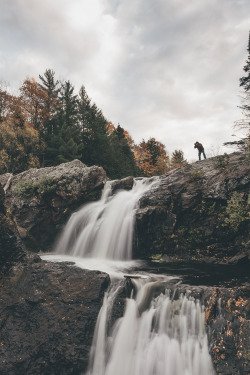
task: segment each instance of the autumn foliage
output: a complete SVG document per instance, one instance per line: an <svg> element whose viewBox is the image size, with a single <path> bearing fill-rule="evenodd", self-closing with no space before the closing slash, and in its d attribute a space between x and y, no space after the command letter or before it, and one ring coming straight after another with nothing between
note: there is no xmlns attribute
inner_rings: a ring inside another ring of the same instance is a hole
<svg viewBox="0 0 250 375"><path fill-rule="evenodd" d="M47 69L43 75L39 75L38 82L33 78L26 78L19 89L18 95L11 94L7 88L0 84L0 174L8 172L17 173L29 168L56 165L62 162L66 162L77 158L87 165L102 165L110 178L121 178L129 175L138 176L152 176L166 173L170 167L170 160L164 145L153 137L136 145L130 134L118 124L118 126L107 120L95 103L91 101L83 85L78 94L75 94L74 89L70 81L60 82L56 80L54 71Z"/></svg>

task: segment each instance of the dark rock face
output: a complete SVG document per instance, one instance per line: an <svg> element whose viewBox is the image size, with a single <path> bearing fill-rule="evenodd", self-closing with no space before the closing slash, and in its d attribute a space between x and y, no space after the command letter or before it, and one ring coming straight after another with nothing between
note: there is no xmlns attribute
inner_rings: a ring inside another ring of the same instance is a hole
<svg viewBox="0 0 250 375"><path fill-rule="evenodd" d="M112 186L112 191L113 193L117 191L122 189L123 190L131 190L133 186L134 180L135 179L131 176L124 178L120 180L115 180L111 182Z"/></svg>
<svg viewBox="0 0 250 375"><path fill-rule="evenodd" d="M20 266L13 270L12 275L2 281L0 287L0 371L1 375L31 374L56 374L65 375L72 374L79 375L86 370L94 330L97 318L102 302L104 292L109 284L109 275L96 271L88 271L63 263L46 263L38 257L31 262Z"/></svg>
<svg viewBox="0 0 250 375"><path fill-rule="evenodd" d="M241 286L232 288L218 287L193 286L180 284L175 291L175 299L181 293L187 293L200 300L205 308L205 320L208 336L210 352L214 364L214 368L217 374L224 375L247 375L250 371L250 357L249 348L250 326L250 284L248 283Z"/></svg>
<svg viewBox="0 0 250 375"><path fill-rule="evenodd" d="M38 169L31 169L14 176L4 175L0 176L0 183L5 187L6 193L6 197L5 204L17 226L18 231L26 246L30 251L45 250L51 247L59 230L73 211L81 205L88 201L99 199L104 182L106 178L106 174L103 168L95 166L91 167L87 167L77 159L71 162L62 164L58 166Z"/></svg>
<svg viewBox="0 0 250 375"><path fill-rule="evenodd" d="M160 176L159 185L144 195L140 201L140 207L136 215L136 224L137 244L134 249L135 258L144 258L156 254L166 254L174 260L202 261L229 261L237 263L242 257L249 262L249 240L248 235L250 227L247 215L242 207L247 206L250 180L250 167L247 155L238 153L229 155L227 167L218 167L216 158L200 161L179 169L172 170L164 176ZM234 193L236 197L231 208L230 203ZM232 225L227 224L230 218ZM238 209L240 205L242 212Z"/></svg>
<svg viewBox="0 0 250 375"><path fill-rule="evenodd" d="M25 250L17 231L15 225L6 215L6 211L4 205L4 198L5 198L3 189L0 184L0 279L10 268L14 263L19 261L25 257Z"/></svg>
<svg viewBox="0 0 250 375"><path fill-rule="evenodd" d="M211 353L215 368L218 374L229 375L229 374L240 375L250 373L250 353L249 348L250 326L250 285L246 284L236 288L219 288L213 291L212 295L206 299L206 323L209 328L209 340L211 347Z"/></svg>

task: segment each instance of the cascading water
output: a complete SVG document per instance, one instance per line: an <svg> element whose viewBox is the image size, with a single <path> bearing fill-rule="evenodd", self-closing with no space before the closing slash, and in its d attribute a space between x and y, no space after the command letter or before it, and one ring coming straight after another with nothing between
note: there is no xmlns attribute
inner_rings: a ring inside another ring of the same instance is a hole
<svg viewBox="0 0 250 375"><path fill-rule="evenodd" d="M100 201L87 204L77 212L73 214L68 222L59 242L56 248L56 253L62 254L66 254L79 257L87 257L120 260L129 260L132 256L132 246L135 210L137 206L139 198L156 183L157 179L149 182L145 178L141 180L135 180L133 189L129 191L120 191L116 194L112 196L112 186L110 182L106 183Z"/></svg>
<svg viewBox="0 0 250 375"><path fill-rule="evenodd" d="M104 297L104 302L99 314L92 345L87 375L213 375L214 371L208 349L207 338L204 321L204 311L199 302L190 297L181 295L178 299L171 298L168 289L167 284L172 277L148 274L138 278L130 277L134 293L131 297L126 300L126 307L123 317L118 320L110 330L108 322L112 313L112 307L124 276L124 271L129 272L128 260L132 258L132 245L135 214L139 199L148 190L159 182L155 180L135 180L134 186L131 191L120 191L112 196L112 183L106 183L101 199L97 202L87 204L70 218L56 247L56 254L50 260L64 260L60 254L66 255L78 265L84 268L99 269L109 272L111 279L111 285ZM91 265L87 262L89 258L95 262ZM44 256L48 260L51 256ZM95 263L98 258L100 263ZM108 268L103 267L108 264Z"/></svg>
<svg viewBox="0 0 250 375"><path fill-rule="evenodd" d="M117 288L112 288L105 295L103 307L100 312L96 328L87 375L202 375L215 375L208 349L207 337L204 322L204 309L194 298L181 295L177 300L172 300L167 290L152 298L160 285L159 281L132 280L138 293L136 297L127 299L126 309L123 317L117 321L109 336L107 331L108 308L111 310Z"/></svg>

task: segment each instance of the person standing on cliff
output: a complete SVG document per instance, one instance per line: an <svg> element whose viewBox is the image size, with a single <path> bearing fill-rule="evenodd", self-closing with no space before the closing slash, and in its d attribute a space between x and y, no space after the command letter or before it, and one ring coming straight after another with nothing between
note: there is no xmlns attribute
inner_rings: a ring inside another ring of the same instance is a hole
<svg viewBox="0 0 250 375"><path fill-rule="evenodd" d="M203 154L205 160L206 158L206 157L203 145L197 141L196 141L194 145L195 146L193 147L198 149L198 152L199 160L201 160L201 154Z"/></svg>

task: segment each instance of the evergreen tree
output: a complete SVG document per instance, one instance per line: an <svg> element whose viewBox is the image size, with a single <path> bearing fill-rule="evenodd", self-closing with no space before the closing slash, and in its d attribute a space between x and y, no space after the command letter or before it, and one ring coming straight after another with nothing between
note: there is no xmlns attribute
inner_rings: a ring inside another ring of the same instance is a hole
<svg viewBox="0 0 250 375"><path fill-rule="evenodd" d="M78 132L76 127L69 127L65 122L60 130L60 133L58 138L59 144L59 151L57 157L57 161L60 163L64 162L68 162L75 159L80 159L81 157L80 148L81 150L81 145L76 141ZM78 139L79 141L79 136Z"/></svg>
<svg viewBox="0 0 250 375"><path fill-rule="evenodd" d="M240 79L240 87L243 87L245 91L245 96L243 99L243 105L239 108L241 108L244 115L244 119L237 122L237 126L242 129L246 129L247 131L247 137L245 141L249 142L248 143L248 148L249 146L250 130L250 33L249 31L248 49L247 47L248 54L248 58L245 65L242 69L248 74Z"/></svg>
<svg viewBox="0 0 250 375"><path fill-rule="evenodd" d="M112 152L110 146L109 135L107 131L107 121L103 115L100 109L99 110L95 103L91 105L91 100L88 96L84 87L82 86L79 93L78 109L79 113L79 118L82 135L82 156L81 160L88 165L100 165L105 169L107 173L110 165Z"/></svg>
<svg viewBox="0 0 250 375"><path fill-rule="evenodd" d="M246 64L243 68L243 69L247 74L247 76L241 77L240 80L240 87L243 87L246 93L249 92L250 92L250 32L249 32L248 49L247 47L248 54L248 58L246 62Z"/></svg>
<svg viewBox="0 0 250 375"><path fill-rule="evenodd" d="M248 48L247 47L248 54L248 58L245 65L242 69L248 74L240 78L240 87L244 88L245 93L242 101L243 105L240 107L244 116L244 118L235 122L235 128L241 130L245 133L244 137L239 137L240 139L233 141L229 142L225 142L224 145L229 146L237 146L241 150L245 151L245 150L249 152L250 146L250 33L249 31Z"/></svg>
<svg viewBox="0 0 250 375"><path fill-rule="evenodd" d="M242 97L242 101L243 105L238 108L242 108L241 109L244 116L243 118L235 122L234 128L237 130L243 130L244 134L244 137L238 137L239 139L235 141L224 142L224 146L231 146L229 147L235 146L241 150L249 152L250 146L250 33L249 31L248 48L247 47L248 54L248 58L245 65L242 69L248 74L240 78L240 86L245 90L244 97Z"/></svg>
<svg viewBox="0 0 250 375"><path fill-rule="evenodd" d="M78 110L78 99L77 95L74 94L74 88L70 82L71 81L65 81L67 82L63 83L61 87L59 99L60 103L60 110L62 111L63 117L63 121L66 125L67 126L73 128L73 127L77 127L79 126L78 117L79 119Z"/></svg>
<svg viewBox="0 0 250 375"><path fill-rule="evenodd" d="M47 141L50 136L54 134L56 121L55 117L56 115L59 104L58 101L59 85L59 81L54 79L55 73L52 69L47 69L44 74L44 76L38 75L42 83L38 85L44 94L43 103L42 102L44 112L44 116L43 133L45 141Z"/></svg>
<svg viewBox="0 0 250 375"><path fill-rule="evenodd" d="M78 99L78 109L79 119L83 135L84 134L89 133L90 123L91 104L91 100L88 96L86 90L84 86L83 85L80 89Z"/></svg>
<svg viewBox="0 0 250 375"><path fill-rule="evenodd" d="M116 178L122 178L130 175L135 176L137 175L137 169L134 154L129 145L126 135L125 131L119 124L113 133L112 132L111 141L113 147L114 159L112 166L113 168L111 177Z"/></svg>
<svg viewBox="0 0 250 375"><path fill-rule="evenodd" d="M74 94L74 88L70 82L71 81L62 82L58 99L58 103L59 103L55 117L53 133L49 138L47 142L47 165L53 165L62 162L67 162L77 158L80 159L82 146L81 137L80 125L78 120L79 116L78 111L78 100L77 95Z"/></svg>
<svg viewBox="0 0 250 375"><path fill-rule="evenodd" d="M184 154L182 150L174 150L171 157L171 168L179 168L187 164L186 158L185 160L184 158Z"/></svg>

